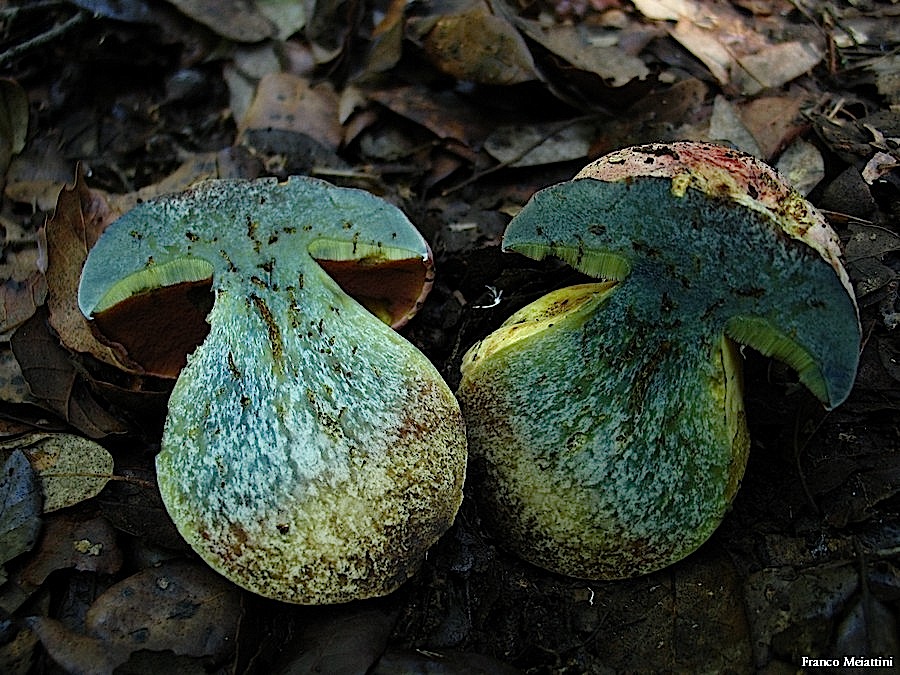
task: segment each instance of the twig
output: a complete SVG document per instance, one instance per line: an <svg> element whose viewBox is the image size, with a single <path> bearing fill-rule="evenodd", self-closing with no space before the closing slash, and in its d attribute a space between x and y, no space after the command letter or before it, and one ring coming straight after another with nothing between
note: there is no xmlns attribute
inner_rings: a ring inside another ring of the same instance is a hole
<svg viewBox="0 0 900 675"><path fill-rule="evenodd" d="M441 195L446 196L482 178L501 170L514 164L531 152L554 136L583 121L593 119L591 116L582 116L563 121L555 126L550 132L537 139L532 143L522 148L518 154L486 169L474 173L469 177L454 185L442 191Z"/></svg>
<svg viewBox="0 0 900 675"><path fill-rule="evenodd" d="M58 7L67 4L60 0L32 0L29 4L18 6L0 8L0 19L15 18L19 15L24 13L48 9Z"/></svg>
<svg viewBox="0 0 900 675"><path fill-rule="evenodd" d="M4 52L0 54L0 65L20 56L26 52L43 45L59 37L74 27L87 17L86 13L80 11L61 24L56 25L47 31L10 48Z"/></svg>

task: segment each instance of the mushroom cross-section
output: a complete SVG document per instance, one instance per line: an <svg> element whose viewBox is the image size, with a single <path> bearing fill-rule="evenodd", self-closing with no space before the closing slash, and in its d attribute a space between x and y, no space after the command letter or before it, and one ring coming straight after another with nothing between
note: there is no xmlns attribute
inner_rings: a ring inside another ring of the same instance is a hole
<svg viewBox="0 0 900 675"><path fill-rule="evenodd" d="M211 288L213 301L207 317L208 332L178 375L169 402L157 466L159 486L166 507L184 538L209 565L241 586L267 597L303 604L334 603L390 593L418 568L426 551L451 524L461 501L467 451L463 423L454 395L426 357L386 324L402 324L415 310L432 278L431 252L423 238L399 210L371 194L306 178L206 182L187 192L141 204L109 226L89 254L82 273L78 300L83 313L114 334L125 316L141 321L135 303L165 313L157 298L169 298L187 284L190 293ZM349 296L323 267L362 291L363 300L382 320ZM152 357L148 371L169 374L171 359ZM164 343L172 338L155 329L152 337ZM169 321L167 330L177 330L177 321ZM130 340L135 329L120 330Z"/></svg>
<svg viewBox="0 0 900 675"><path fill-rule="evenodd" d="M767 165L741 153L713 144L684 142L629 148L601 158L571 180L539 191L508 225L502 248L537 259L554 255L588 275L606 281L557 290L520 310L465 354L458 396L467 424L478 494L500 540L533 563L575 577L611 579L647 573L679 560L701 545L719 524L736 493L745 468L749 442L742 397L742 365L736 342L793 366L808 389L829 408L841 404L853 386L861 335L855 299L839 260L838 238L814 209Z"/></svg>

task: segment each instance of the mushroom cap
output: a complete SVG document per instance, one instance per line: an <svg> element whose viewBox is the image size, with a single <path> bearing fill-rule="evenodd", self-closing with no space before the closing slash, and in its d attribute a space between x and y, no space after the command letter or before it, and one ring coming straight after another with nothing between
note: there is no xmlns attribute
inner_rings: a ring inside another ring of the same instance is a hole
<svg viewBox="0 0 900 675"><path fill-rule="evenodd" d="M536 259L553 254L587 274L607 281L558 290L520 310L465 354L458 396L467 421L470 453L485 514L504 544L535 564L575 577L613 579L651 572L683 558L703 543L717 527L738 489L750 442L743 405L740 342L787 362L825 406L835 407L847 397L855 376L860 338L856 305L837 256L836 239L818 215L773 172L744 154L709 144L677 143L624 149L591 165L574 179L539 191L507 227L503 247Z"/></svg>
<svg viewBox="0 0 900 675"><path fill-rule="evenodd" d="M186 282L207 282L215 298L207 318L210 330L179 372L171 396L156 469L162 500L184 538L207 563L234 582L262 596L303 604L334 603L390 593L418 568L427 550L451 524L462 498L466 451L463 421L453 394L428 359L385 323L344 292L319 263L359 261L358 267L394 266L419 279L420 289L407 296L407 307L377 303L388 322L405 321L421 300L421 286L431 282L431 251L401 211L370 194L303 177L285 181L209 181L185 193L142 204L111 224L90 252L82 276L78 303L87 316L102 314L136 297L152 303L157 291ZM377 281L369 290L371 299L381 296Z"/></svg>
<svg viewBox="0 0 900 675"><path fill-rule="evenodd" d="M689 188L698 190L710 196L730 199L749 208L768 214L778 223L784 233L812 247L830 264L854 301L855 297L847 273L840 261L841 251L839 238L822 215L773 168L753 156L719 144L683 141L666 144L659 143L625 148L612 152L584 167L575 177L611 182L642 177L670 178L674 195Z"/></svg>

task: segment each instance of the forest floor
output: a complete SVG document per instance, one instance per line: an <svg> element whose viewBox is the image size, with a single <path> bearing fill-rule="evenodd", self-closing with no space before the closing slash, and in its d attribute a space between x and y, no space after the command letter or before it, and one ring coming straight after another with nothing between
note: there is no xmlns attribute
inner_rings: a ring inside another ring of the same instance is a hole
<svg viewBox="0 0 900 675"><path fill-rule="evenodd" d="M625 0L246 1L188 0L25 0L0 3L0 225L4 234L0 317L0 461L6 461L0 498L0 672L232 673L428 673L797 672L808 659L900 657L900 300L900 5L889 1ZM620 146L687 139L728 143L774 165L825 214L839 236L860 309L863 343L856 385L845 404L826 412L786 367L746 351L745 399L752 443L746 474L731 510L710 540L691 556L657 573L613 583L571 579L528 565L496 544L471 483L454 525L431 550L420 572L389 597L325 607L292 606L255 597L209 571L180 539L160 501L153 470L170 382L124 375L72 344L70 330L80 265L100 227L141 200L183 189L200 179L308 175L373 192L403 209L434 250L437 278L425 305L401 333L425 353L455 390L463 353L528 301L582 278L563 265L499 252L503 229L536 190L570 178L586 163Z"/></svg>

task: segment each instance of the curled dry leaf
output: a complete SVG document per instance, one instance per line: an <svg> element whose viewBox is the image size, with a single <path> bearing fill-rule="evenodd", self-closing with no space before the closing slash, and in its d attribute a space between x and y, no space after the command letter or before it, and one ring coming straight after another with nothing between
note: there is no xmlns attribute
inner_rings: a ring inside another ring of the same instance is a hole
<svg viewBox="0 0 900 675"><path fill-rule="evenodd" d="M91 438L98 438L127 430L124 422L110 413L96 400L89 381L81 368L75 366L71 354L61 345L57 336L48 328L46 307L40 307L34 315L17 328L10 339L10 346L36 404L53 413Z"/></svg>
<svg viewBox="0 0 900 675"><path fill-rule="evenodd" d="M77 307L77 291L82 267L89 251L103 230L118 214L110 210L104 198L88 188L79 172L72 187L66 187L60 192L55 212L46 225L47 255L46 277L48 292L47 304L50 324L66 347L76 352L88 353L102 361L136 374L141 371L120 348L99 342Z"/></svg>

